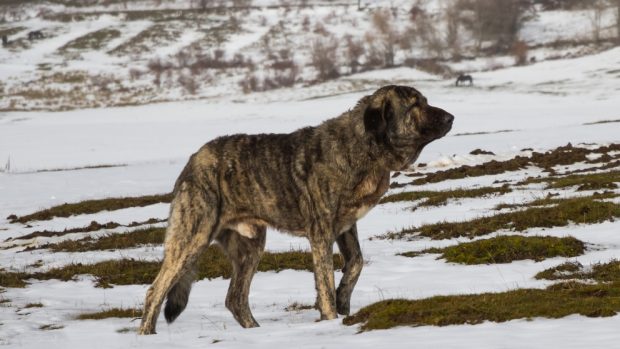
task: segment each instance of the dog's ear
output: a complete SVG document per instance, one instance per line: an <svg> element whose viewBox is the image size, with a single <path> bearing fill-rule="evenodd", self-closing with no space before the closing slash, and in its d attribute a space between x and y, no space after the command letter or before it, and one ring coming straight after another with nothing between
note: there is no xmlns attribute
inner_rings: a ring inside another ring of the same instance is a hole
<svg viewBox="0 0 620 349"><path fill-rule="evenodd" d="M391 103L389 98L385 98L383 103L381 107L377 108L370 106L367 107L364 113L364 124L366 132L374 134L377 140L382 139L385 137L388 124L391 123L394 117L394 111Z"/></svg>

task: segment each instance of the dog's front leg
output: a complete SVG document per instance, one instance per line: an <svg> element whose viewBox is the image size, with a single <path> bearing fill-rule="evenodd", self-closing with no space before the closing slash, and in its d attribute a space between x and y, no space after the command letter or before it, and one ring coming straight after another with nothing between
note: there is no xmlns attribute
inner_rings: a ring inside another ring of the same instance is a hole
<svg viewBox="0 0 620 349"><path fill-rule="evenodd" d="M334 274L333 263L333 242L332 234L317 233L310 235L310 240L314 267L315 283L317 294L317 305L321 314L321 320L329 320L337 318L336 305L336 298Z"/></svg>
<svg viewBox="0 0 620 349"><path fill-rule="evenodd" d="M344 258L344 262L343 275L341 279L340 284L337 290L337 310L340 315L349 315L350 309L350 303L351 295L359 277L363 266L363 260L358 237L356 225L354 224L350 229L338 236L336 241L340 251Z"/></svg>

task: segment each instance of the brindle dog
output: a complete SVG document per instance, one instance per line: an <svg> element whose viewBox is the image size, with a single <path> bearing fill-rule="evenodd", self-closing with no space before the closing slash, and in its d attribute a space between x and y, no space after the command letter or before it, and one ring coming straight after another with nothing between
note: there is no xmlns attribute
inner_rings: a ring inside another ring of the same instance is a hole
<svg viewBox="0 0 620 349"><path fill-rule="evenodd" d="M168 296L164 312L167 321L172 322L185 309L195 273L194 266L199 255L214 241L222 247L232 262L233 272L225 304L240 325L247 328L259 326L250 311L248 296L251 282L264 249L267 226L308 238L311 244L318 306L322 319L332 319L349 313L350 297L361 271L363 262L355 223L374 206L388 189L391 172L409 167L427 144L445 135L451 128L453 116L442 109L428 105L426 98L414 88L402 86L386 86L361 99L353 109L316 127L306 127L289 134L232 135L218 138L208 143L192 156L176 182L165 242L165 254L161 269L146 296L140 334L153 334L162 302ZM346 262L339 288L335 287L332 250L335 241Z"/></svg>

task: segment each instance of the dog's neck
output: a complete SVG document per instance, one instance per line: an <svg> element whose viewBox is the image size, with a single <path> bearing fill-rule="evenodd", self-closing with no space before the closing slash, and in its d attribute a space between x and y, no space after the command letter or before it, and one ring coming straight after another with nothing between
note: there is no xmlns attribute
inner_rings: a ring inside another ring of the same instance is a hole
<svg viewBox="0 0 620 349"><path fill-rule="evenodd" d="M357 163L363 166L353 166L353 168L361 168L375 172L388 172L394 169L395 158L383 147L377 143L373 136L366 131L363 120L363 111L366 106L360 102L355 108L327 121L316 127L315 134L321 138L321 144L324 152L335 157L341 154L346 154L346 159L340 158L336 158L332 159L336 167L340 161L345 161L351 164ZM334 152L332 148L346 149L346 152ZM347 133L330 132L330 130L348 130Z"/></svg>

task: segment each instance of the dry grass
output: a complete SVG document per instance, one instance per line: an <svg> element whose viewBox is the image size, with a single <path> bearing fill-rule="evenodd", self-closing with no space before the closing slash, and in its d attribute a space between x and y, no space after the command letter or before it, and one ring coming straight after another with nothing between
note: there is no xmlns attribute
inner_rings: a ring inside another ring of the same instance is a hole
<svg viewBox="0 0 620 349"><path fill-rule="evenodd" d="M599 124L616 123L620 123L620 119L615 119L611 120L602 120L594 122L585 123L582 125L594 125Z"/></svg>
<svg viewBox="0 0 620 349"><path fill-rule="evenodd" d="M284 308L285 311L292 312L302 312L300 311L315 309L315 305L304 304L296 302L291 303L291 304Z"/></svg>
<svg viewBox="0 0 620 349"><path fill-rule="evenodd" d="M96 312L84 313L80 314L75 318L78 320L98 320L110 318L137 318L142 316L142 309L134 308L112 308Z"/></svg>
<svg viewBox="0 0 620 349"><path fill-rule="evenodd" d="M2 269L0 272L0 286L5 287L18 288L22 288L26 286L26 282L23 280L27 278L27 274L25 273L7 272Z"/></svg>
<svg viewBox="0 0 620 349"><path fill-rule="evenodd" d="M66 43L66 44L59 48L59 51L63 52L73 50L99 50L104 47L107 43L113 39L120 37L121 33L119 30L110 28L104 28L87 34Z"/></svg>
<svg viewBox="0 0 620 349"><path fill-rule="evenodd" d="M418 185L430 183L435 183L451 179L459 179L469 177L475 177L489 175L494 175L527 168L529 166L536 166L545 169L547 172L554 173L552 167L559 165L568 165L581 162L590 163L597 163L609 161L609 155L605 156L608 152L620 150L620 144L613 144L609 146L600 147L596 149L591 149L575 147L569 144L544 153L533 152L531 156L527 157L523 156L517 156L512 159L504 161L499 161L493 160L479 165L471 166L467 165L443 171L439 171L427 174L425 177L414 180L409 184ZM587 156L593 154L605 154L594 160L589 160Z"/></svg>
<svg viewBox="0 0 620 349"><path fill-rule="evenodd" d="M517 184L522 185L534 183L548 183L546 189L556 189L577 186L577 191L592 190L600 190L615 189L619 187L616 183L620 182L620 170L613 171L584 174L573 174L565 176L553 176L541 178L529 178Z"/></svg>
<svg viewBox="0 0 620 349"><path fill-rule="evenodd" d="M55 217L69 217L73 215L96 213L102 211L109 211L122 209L132 207L141 207L151 205L158 203L169 203L172 199L172 194L161 194L159 195L152 195L137 197L130 197L110 198L94 200L88 200L76 203L67 203L47 209L35 212L31 214L11 219L11 223L25 223L36 220L49 220Z"/></svg>
<svg viewBox="0 0 620 349"><path fill-rule="evenodd" d="M614 282L620 280L620 261L615 260L605 263L595 264L586 269L584 266L577 262L568 262L543 271L539 273L535 276L536 279L557 280L569 280L573 279L586 280L593 280L599 282Z"/></svg>
<svg viewBox="0 0 620 349"><path fill-rule="evenodd" d="M32 233L16 237L10 240L26 240L38 237L56 237L74 233L80 233L91 232L106 229L112 229L123 226L128 227L132 227L149 224L154 224L166 222L168 219L161 219L152 218L141 222L133 222L127 225L123 225L116 222L99 223L93 220L88 226L68 229L61 231L50 231L46 230L42 231L36 231ZM44 247L37 247L31 249L38 249Z"/></svg>
<svg viewBox="0 0 620 349"><path fill-rule="evenodd" d="M23 309L30 308L40 308L45 306L41 303L29 303L27 304L23 307Z"/></svg>
<svg viewBox="0 0 620 349"><path fill-rule="evenodd" d="M427 199L419 204L419 206L435 206L444 205L450 199L483 197L494 194L496 195L508 193L512 191L507 184L500 187L487 187L472 189L459 189L443 191L420 191L406 192L390 195L383 198L379 203L384 203L408 201L414 201L423 199Z"/></svg>
<svg viewBox="0 0 620 349"><path fill-rule="evenodd" d="M15 26L17 27L12 27L0 29L0 37L5 36L5 35L10 39L11 36L16 34L27 29L26 27L20 26Z"/></svg>
<svg viewBox="0 0 620 349"><path fill-rule="evenodd" d="M133 53L139 53L150 52L164 43L168 42L172 42L180 37L182 33L182 29L180 27L171 25L168 23L159 23L151 26L108 52L110 54L122 56Z"/></svg>
<svg viewBox="0 0 620 349"><path fill-rule="evenodd" d="M506 133L515 132L515 130L499 130L497 131L474 132L458 133L457 133L452 136L465 136L480 135L493 134Z"/></svg>
<svg viewBox="0 0 620 349"><path fill-rule="evenodd" d="M55 324L45 324L47 325L42 325L38 328L41 330L47 331L48 330L56 330L64 328L64 326L63 325Z"/></svg>
<svg viewBox="0 0 620 349"><path fill-rule="evenodd" d="M36 247L36 249L49 249L54 252L81 252L97 250L110 250L123 249L135 247L142 245L153 244L159 244L163 243L166 229L157 227L149 227L147 228L139 229L122 234L111 234L98 238L88 237L77 240L68 240L56 243L47 244Z"/></svg>
<svg viewBox="0 0 620 349"><path fill-rule="evenodd" d="M44 280L56 279L64 281L72 280L79 275L93 275L97 287L108 288L117 285L151 284L161 267L161 261L147 261L131 259L122 259L105 261L93 264L71 264L41 272L28 273L24 272L12 272L0 271L0 286L7 287L26 287L25 280L31 279ZM313 263L311 253L303 251L291 251L287 252L264 252L258 267L258 271L280 271L288 269L313 271ZM230 278L232 274L232 268L228 259L218 246L211 246L201 255L197 263L197 280L206 278L210 279L218 277ZM342 269L343 261L340 255L333 255L335 269Z"/></svg>

